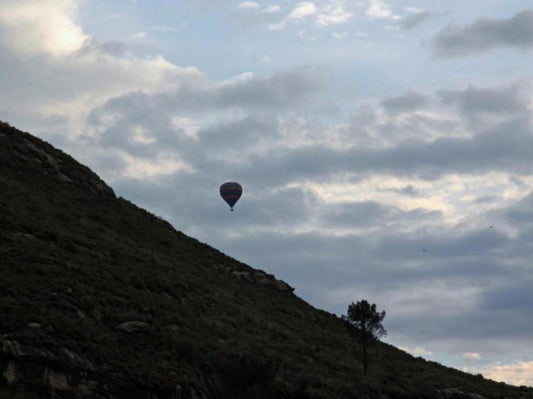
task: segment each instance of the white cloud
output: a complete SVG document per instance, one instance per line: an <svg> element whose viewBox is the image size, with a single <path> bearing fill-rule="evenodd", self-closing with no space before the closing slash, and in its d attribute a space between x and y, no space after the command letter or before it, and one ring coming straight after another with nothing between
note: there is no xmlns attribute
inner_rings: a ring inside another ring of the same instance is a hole
<svg viewBox="0 0 533 399"><path fill-rule="evenodd" d="M468 360L480 360L482 357L479 353L475 352L464 352L461 357Z"/></svg>
<svg viewBox="0 0 533 399"><path fill-rule="evenodd" d="M102 105L111 98L138 90L149 92L175 89L185 82L190 86L206 79L196 68L183 68L173 65L160 56L150 58L138 59L127 53L127 48L122 43L100 43L85 33L75 20L76 2L64 0L53 1L37 0L25 0L11 3L0 2L0 45L2 52L0 67L4 73L0 74L0 87L4 93L16 93L9 101L2 104L3 112L19 116L13 122L26 129L36 131L53 122L71 135L82 134L85 119L91 110ZM31 53L33 63L26 61Z"/></svg>
<svg viewBox="0 0 533 399"><path fill-rule="evenodd" d="M257 9L260 7L258 3L253 2L249 1L244 1L239 4L239 8L253 9Z"/></svg>
<svg viewBox="0 0 533 399"><path fill-rule="evenodd" d="M126 164L125 168L122 173L121 178L127 177L125 178L147 179L157 177L164 175L170 175L179 171L190 171L190 168L184 163L172 157L166 156L150 159L149 161L137 158L124 153L117 153L116 156L121 158Z"/></svg>
<svg viewBox="0 0 533 399"><path fill-rule="evenodd" d="M401 346L398 348L415 356L427 357L432 355L434 354L430 351L418 346L413 348L412 348L405 346Z"/></svg>
<svg viewBox="0 0 533 399"><path fill-rule="evenodd" d="M347 32L337 33L338 32L333 32L332 35L335 39L339 39L346 38L348 36Z"/></svg>
<svg viewBox="0 0 533 399"><path fill-rule="evenodd" d="M317 13L317 8L315 4L311 2L301 2L296 5L286 18L289 20L299 20L304 19L313 15Z"/></svg>
<svg viewBox="0 0 533 399"><path fill-rule="evenodd" d="M498 381L500 381L515 385L524 385L533 387L533 361L522 361L517 363L507 364L496 364L490 365L480 370L484 377Z"/></svg>
<svg viewBox="0 0 533 399"><path fill-rule="evenodd" d="M22 1L4 2L0 3L0 24L1 28L0 35L2 43L20 53L45 53L57 56L72 53L82 48L88 37L83 32L80 26L74 22L73 17L77 8L77 2L73 0L20 0Z"/></svg>
<svg viewBox="0 0 533 399"><path fill-rule="evenodd" d="M269 30L280 30L285 28L288 23L293 22L302 22L306 20L313 21L316 26L323 27L327 27L332 25L345 24L353 17L353 13L346 10L345 6L337 1L330 0L319 7L313 2L299 2L282 18L277 21L270 19ZM268 15L277 13L281 10L279 5L269 5L258 11L258 15L264 14ZM253 7L251 5L246 8L251 8L258 9L259 5L255 6L256 2Z"/></svg>
<svg viewBox="0 0 533 399"><path fill-rule="evenodd" d="M324 27L332 25L348 23L347 22L351 19L353 15L352 13L345 10L342 6L338 5L334 5L328 4L319 11L316 20L316 24Z"/></svg>
<svg viewBox="0 0 533 399"><path fill-rule="evenodd" d="M366 11L366 15L371 18L385 19L389 19L393 18L393 14L388 4L380 0L369 0L369 4Z"/></svg>
<svg viewBox="0 0 533 399"><path fill-rule="evenodd" d="M145 32L138 32L131 35L132 40L133 39L142 39L147 37L147 33Z"/></svg>
<svg viewBox="0 0 533 399"><path fill-rule="evenodd" d="M280 22L270 24L269 27L270 30L279 30L284 29L288 22L300 22L311 17L317 13L317 8L315 4L311 2L300 2L292 9L290 13L285 16Z"/></svg>
<svg viewBox="0 0 533 399"><path fill-rule="evenodd" d="M345 9L342 4L338 4L337 2L327 3L318 9L314 2L299 2L292 10L281 23L282 27L287 21L298 21L315 16L314 21L316 25L323 27L346 23L352 18L353 14Z"/></svg>
<svg viewBox="0 0 533 399"><path fill-rule="evenodd" d="M278 5L270 5L266 7L262 10L262 12L267 13L275 13L280 11L280 6Z"/></svg>

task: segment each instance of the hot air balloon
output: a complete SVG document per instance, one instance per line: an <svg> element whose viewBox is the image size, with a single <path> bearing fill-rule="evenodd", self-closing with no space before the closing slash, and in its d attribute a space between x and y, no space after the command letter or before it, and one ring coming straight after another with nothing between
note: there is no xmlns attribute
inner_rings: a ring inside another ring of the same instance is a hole
<svg viewBox="0 0 533 399"><path fill-rule="evenodd" d="M236 182L226 182L220 186L220 194L223 199L227 202L233 212L233 207L237 201L238 201L242 194L242 188L240 184Z"/></svg>

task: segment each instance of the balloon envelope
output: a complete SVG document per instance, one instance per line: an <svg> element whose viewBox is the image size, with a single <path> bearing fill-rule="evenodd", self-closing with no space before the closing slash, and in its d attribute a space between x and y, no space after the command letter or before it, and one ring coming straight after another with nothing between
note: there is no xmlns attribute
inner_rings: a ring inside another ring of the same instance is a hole
<svg viewBox="0 0 533 399"><path fill-rule="evenodd" d="M242 188L240 184L236 182L226 182L220 186L220 194L222 198L226 201L232 210L234 205L238 201L242 194Z"/></svg>

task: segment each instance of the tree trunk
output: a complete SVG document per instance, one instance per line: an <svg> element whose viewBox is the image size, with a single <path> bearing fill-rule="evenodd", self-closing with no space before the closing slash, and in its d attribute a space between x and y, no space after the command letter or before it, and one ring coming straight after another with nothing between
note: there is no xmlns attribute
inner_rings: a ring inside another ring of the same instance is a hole
<svg viewBox="0 0 533 399"><path fill-rule="evenodd" d="M363 359L364 371L364 375L367 375L368 366L367 349L367 342L366 335L367 334L363 333L363 339L362 343L363 349Z"/></svg>

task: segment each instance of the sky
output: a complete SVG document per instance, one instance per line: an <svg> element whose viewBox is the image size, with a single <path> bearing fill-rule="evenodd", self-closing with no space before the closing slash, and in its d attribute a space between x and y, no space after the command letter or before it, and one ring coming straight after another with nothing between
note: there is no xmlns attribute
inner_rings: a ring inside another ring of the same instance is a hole
<svg viewBox="0 0 533 399"><path fill-rule="evenodd" d="M270 272L295 287L296 294L314 306L342 316L350 303L366 299L386 311L387 342L426 359L508 383L533 386L533 12L531 0L317 0L311 1L149 0L0 0L0 119L46 140L90 167L120 195L173 223L174 227L254 267ZM226 181L240 181L244 192L233 213L218 195L219 186Z"/></svg>

